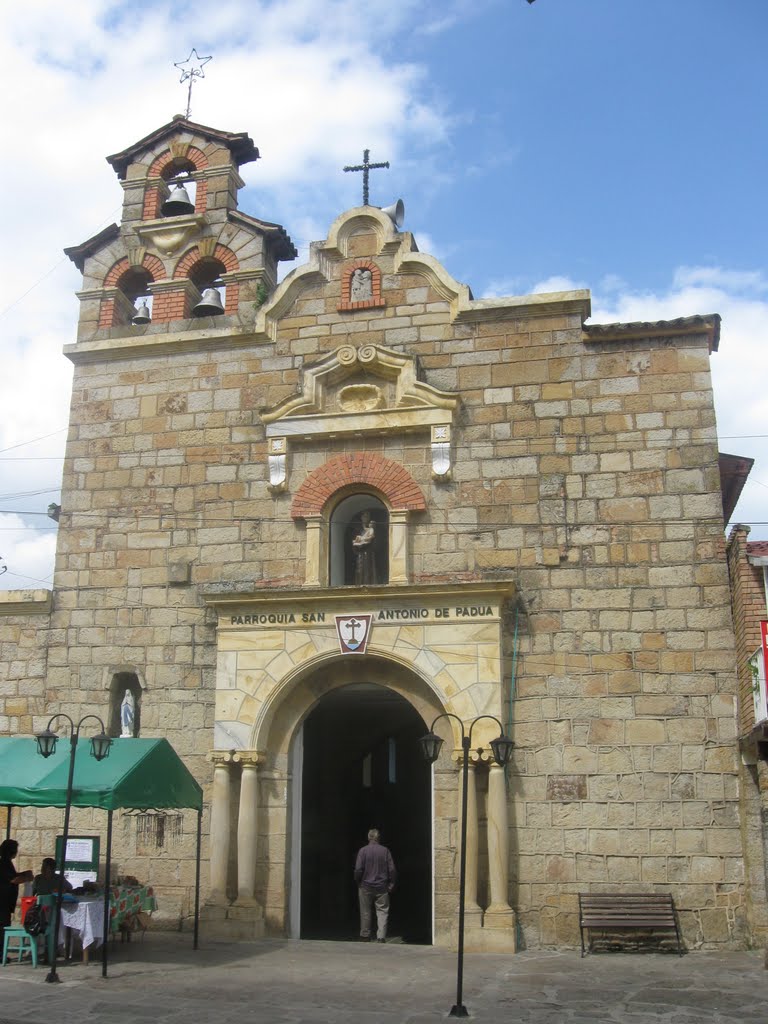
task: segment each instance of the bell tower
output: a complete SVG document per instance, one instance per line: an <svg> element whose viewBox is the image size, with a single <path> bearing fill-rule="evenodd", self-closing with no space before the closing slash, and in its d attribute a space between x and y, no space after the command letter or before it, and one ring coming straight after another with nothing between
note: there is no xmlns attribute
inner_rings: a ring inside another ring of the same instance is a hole
<svg viewBox="0 0 768 1024"><path fill-rule="evenodd" d="M278 261L295 258L296 250L282 227L242 213L237 207L237 192L244 184L238 168L259 158L259 151L246 133L230 133L203 126L177 114L172 121L121 152L106 158L122 183L124 195L121 225L113 224L81 244L64 250L83 274L77 343L120 339L122 349L129 340L143 339L143 348L153 336L177 335L192 330L224 330L228 335L250 327L256 312L276 287Z"/></svg>

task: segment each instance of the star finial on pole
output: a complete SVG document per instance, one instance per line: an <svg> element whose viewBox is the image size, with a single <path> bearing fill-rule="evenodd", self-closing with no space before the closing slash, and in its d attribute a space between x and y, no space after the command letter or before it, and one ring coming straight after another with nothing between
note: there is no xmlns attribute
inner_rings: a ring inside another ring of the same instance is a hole
<svg viewBox="0 0 768 1024"><path fill-rule="evenodd" d="M189 81L188 94L187 101L186 118L189 119L191 111L191 102L192 88L195 78L205 78L203 68L212 58L212 56L200 57L194 47L185 61L173 63L175 67L181 70L180 82Z"/></svg>
<svg viewBox="0 0 768 1024"><path fill-rule="evenodd" d="M390 165L388 161L384 162L374 163L369 163L369 150L365 148L363 156L363 163L360 165L350 165L343 168L344 172L357 172L362 171L363 175L363 206L369 205L369 171L372 169L388 169Z"/></svg>

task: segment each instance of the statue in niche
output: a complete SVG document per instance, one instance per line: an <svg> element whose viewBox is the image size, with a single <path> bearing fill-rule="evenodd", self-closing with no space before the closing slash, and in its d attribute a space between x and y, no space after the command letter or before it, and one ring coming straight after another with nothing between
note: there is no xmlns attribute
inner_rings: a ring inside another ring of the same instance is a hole
<svg viewBox="0 0 768 1024"><path fill-rule="evenodd" d="M355 535L352 541L354 552L354 585L367 585L377 583L376 556L374 543L375 539L375 526L369 511L364 511L361 516L361 531Z"/></svg>
<svg viewBox="0 0 768 1024"><path fill-rule="evenodd" d="M355 302L369 300L373 298L372 283L372 274L369 268L356 268L352 274L350 288L350 301Z"/></svg>
<svg viewBox="0 0 768 1024"><path fill-rule="evenodd" d="M130 689L126 689L120 708L121 738L132 738L135 734L135 699Z"/></svg>

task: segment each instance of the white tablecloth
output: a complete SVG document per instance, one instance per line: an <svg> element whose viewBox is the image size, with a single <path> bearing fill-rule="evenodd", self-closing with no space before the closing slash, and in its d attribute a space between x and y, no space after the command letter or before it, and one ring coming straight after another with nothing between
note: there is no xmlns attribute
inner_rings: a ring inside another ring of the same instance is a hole
<svg viewBox="0 0 768 1024"><path fill-rule="evenodd" d="M94 899L82 899L77 904L63 903L59 933L59 944L63 946L65 939L65 929L70 928L79 935L84 950L93 944L98 945L102 943L104 927L104 902L103 897Z"/></svg>

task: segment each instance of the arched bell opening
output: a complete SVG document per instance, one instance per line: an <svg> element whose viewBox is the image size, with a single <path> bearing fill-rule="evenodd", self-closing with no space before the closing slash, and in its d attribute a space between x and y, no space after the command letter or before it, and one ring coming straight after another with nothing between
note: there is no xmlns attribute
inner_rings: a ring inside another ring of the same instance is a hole
<svg viewBox="0 0 768 1024"><path fill-rule="evenodd" d="M178 159L171 162L161 174L170 191L161 205L160 213L164 217L171 217L195 213L197 193L197 184L192 175L195 169L194 165L190 160Z"/></svg>
<svg viewBox="0 0 768 1024"><path fill-rule="evenodd" d="M143 267L132 267L121 275L117 283L117 287L127 301L115 305L114 325L116 326L123 322L130 323L138 326L150 323L152 318L152 298L149 287L153 279L151 273Z"/></svg>
<svg viewBox="0 0 768 1024"><path fill-rule="evenodd" d="M300 850L298 880L300 888L299 936L305 939L354 939L359 933L359 907L353 872L357 850L366 844L369 828L380 828L383 843L391 850L399 877L391 899L388 940L412 943L432 942L432 788L430 767L422 758L418 741L426 729L424 719L407 699L385 686L363 680L339 687L321 697L305 718L295 745L294 779L300 782L300 806L293 818Z"/></svg>
<svg viewBox="0 0 768 1024"><path fill-rule="evenodd" d="M216 316L224 314L226 305L226 287L221 280L221 275L227 271L222 262L214 257L204 257L195 263L189 272L189 278L199 291L201 296L200 300L193 306L192 315L196 317Z"/></svg>

